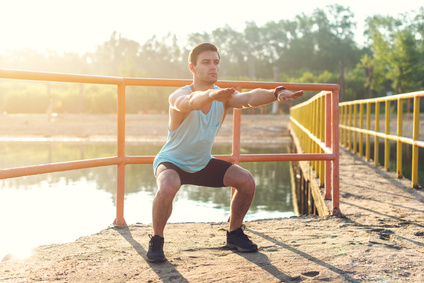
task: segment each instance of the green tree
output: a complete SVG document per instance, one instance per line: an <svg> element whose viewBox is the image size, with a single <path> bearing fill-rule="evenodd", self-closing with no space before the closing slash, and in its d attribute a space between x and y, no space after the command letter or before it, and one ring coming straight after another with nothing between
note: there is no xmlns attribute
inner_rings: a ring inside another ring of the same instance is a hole
<svg viewBox="0 0 424 283"><path fill-rule="evenodd" d="M383 96L388 90L397 93L402 93L419 90L423 85L420 79L424 73L422 68L423 58L422 40L417 32L417 27L423 26L423 9L421 9L420 14L415 17L415 21L410 21L410 15L406 14L396 18L389 16L375 16L367 19L367 29L365 34L368 38L372 54L372 58L363 57L362 61L364 68L373 70L372 82L367 81L373 91Z"/></svg>
<svg viewBox="0 0 424 283"><path fill-rule="evenodd" d="M141 76L142 72L138 65L140 48L140 44L134 41L122 37L115 32L114 31L109 40L98 46L96 52L86 55L87 59L93 64L94 71L98 74L112 76Z"/></svg>

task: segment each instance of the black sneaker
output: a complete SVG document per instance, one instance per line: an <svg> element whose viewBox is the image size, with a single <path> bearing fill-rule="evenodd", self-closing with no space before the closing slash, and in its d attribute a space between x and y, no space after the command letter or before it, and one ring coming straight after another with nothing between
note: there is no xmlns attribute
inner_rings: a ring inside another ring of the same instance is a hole
<svg viewBox="0 0 424 283"><path fill-rule="evenodd" d="M259 251L257 245L253 243L243 231L244 231L245 227L243 224L241 227L231 232L227 232L227 242L226 246L231 249L236 249L241 252L247 253L248 252L255 252Z"/></svg>
<svg viewBox="0 0 424 283"><path fill-rule="evenodd" d="M153 236L150 236L149 249L147 253L147 258L150 262L154 262L158 263L161 262L166 261L166 258L163 251L164 239L164 238L157 235Z"/></svg>

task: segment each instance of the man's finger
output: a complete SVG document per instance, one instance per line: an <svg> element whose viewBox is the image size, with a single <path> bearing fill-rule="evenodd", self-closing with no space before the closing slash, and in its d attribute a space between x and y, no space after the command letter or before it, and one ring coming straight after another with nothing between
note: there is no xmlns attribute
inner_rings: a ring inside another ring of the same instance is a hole
<svg viewBox="0 0 424 283"><path fill-rule="evenodd" d="M297 91L290 96L290 98L297 98L303 96L304 92L302 89L301 91Z"/></svg>

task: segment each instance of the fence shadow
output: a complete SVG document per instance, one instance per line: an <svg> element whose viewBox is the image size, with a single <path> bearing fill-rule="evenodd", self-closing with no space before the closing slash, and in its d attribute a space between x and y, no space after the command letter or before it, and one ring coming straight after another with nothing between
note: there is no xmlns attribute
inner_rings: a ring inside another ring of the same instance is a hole
<svg viewBox="0 0 424 283"><path fill-rule="evenodd" d="M399 179L398 180L395 176L393 172L391 173L384 170L381 166L375 167L372 163L367 161L363 158L351 152L345 148L339 147L341 152L343 149L343 154L347 154L354 159L354 161L366 166L377 174L381 176L386 180L387 180L394 186L400 189L412 197L419 201L424 203L424 189L415 189L407 186L402 180L409 180L405 178Z"/></svg>
<svg viewBox="0 0 424 283"><path fill-rule="evenodd" d="M311 255L301 251L291 246L277 240L263 233L246 228L246 230L272 243L298 255L312 262L330 270L338 274L350 282L360 282L360 280L355 279L348 275L345 271L323 261ZM304 280L300 276L294 278L286 275L272 265L264 267L262 264L267 257L259 252L259 257L250 257L245 254L239 253L239 255L246 258L246 259L262 268L268 272L272 275L279 279L291 282L299 282ZM305 275L309 274L313 275L315 271L305 272L304 276Z"/></svg>
<svg viewBox="0 0 424 283"><path fill-rule="evenodd" d="M147 252L141 245L141 244L134 239L130 231L128 226L124 226L115 228L116 230L135 250L149 265L152 270L157 274L161 281L166 282L174 281L183 282L189 282L168 260L162 263L152 263L148 261L146 256Z"/></svg>

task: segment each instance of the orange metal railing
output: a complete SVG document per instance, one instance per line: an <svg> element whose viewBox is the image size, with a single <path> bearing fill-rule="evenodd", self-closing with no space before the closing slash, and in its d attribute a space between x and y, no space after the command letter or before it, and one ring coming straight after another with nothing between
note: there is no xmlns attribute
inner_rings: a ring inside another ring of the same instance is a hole
<svg viewBox="0 0 424 283"><path fill-rule="evenodd" d="M5 169L0 170L0 179L64 171L102 166L117 165L116 217L113 224L119 226L126 225L124 217L125 169L128 164L152 164L155 156L126 156L125 151L125 95L127 86L145 86L178 87L191 84L192 80L168 79L155 79L112 77L70 74L39 72L16 70L0 69L0 79L9 79L79 83L117 85L117 121L117 156L112 157L56 163ZM219 155L215 157L236 163L245 162L274 161L328 160L333 162L333 213L338 213L338 125L338 85L328 84L312 84L284 83L286 89L302 89L306 91L328 91L332 93L331 115L326 116L326 131L331 131L333 139L330 147L330 135L326 135L325 147L326 153L312 154L240 154L240 131L241 109L233 109L233 142L231 155ZM238 90L259 88L272 89L283 83L261 82L220 81L216 84L221 87L234 87ZM331 129L329 124L332 119ZM329 181L326 185L331 186Z"/></svg>

